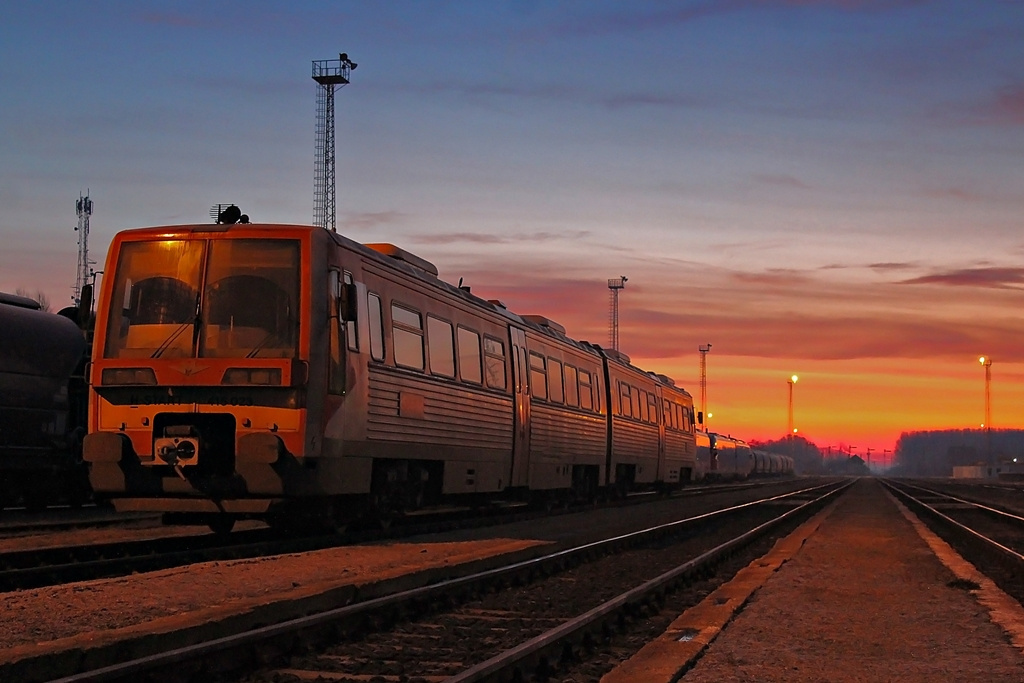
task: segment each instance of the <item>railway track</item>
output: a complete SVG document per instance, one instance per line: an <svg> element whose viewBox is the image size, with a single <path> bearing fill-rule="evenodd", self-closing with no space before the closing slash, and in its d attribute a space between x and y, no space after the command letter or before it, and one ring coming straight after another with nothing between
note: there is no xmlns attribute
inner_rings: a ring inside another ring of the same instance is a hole
<svg viewBox="0 0 1024 683"><path fill-rule="evenodd" d="M552 511L516 507L490 510L486 513L464 509L439 511L431 514L409 516L387 529L363 529L341 534L311 535L287 535L268 529L254 529L218 536L207 531L197 534L173 536L0 552L0 592L125 575L175 567L200 562L239 559L277 554L313 551L348 544L394 539L461 528L495 525L571 512L571 508ZM680 496L729 494L787 482L727 485L685 490ZM650 496L635 496L608 505L632 505L647 502Z"/></svg>
<svg viewBox="0 0 1024 683"><path fill-rule="evenodd" d="M931 487L889 480L883 483L937 534L1017 601L1024 603L1024 516L1014 511L972 500Z"/></svg>
<svg viewBox="0 0 1024 683"><path fill-rule="evenodd" d="M21 510L4 510L0 518L0 538L18 537L30 534L93 528L120 527L149 523L159 524L159 515L142 513L138 514L122 514L95 506L84 506L80 508L50 508L42 512L28 512Z"/></svg>
<svg viewBox="0 0 1024 683"><path fill-rule="evenodd" d="M566 549L538 558L352 605L70 677L63 681L196 680L287 680L289 675L311 680L322 675L332 680L440 680L469 681L525 679L558 671L561 680L594 680L596 668L608 665L629 638L645 640L662 607L674 617L690 602L695 603L723 579L714 576L717 567L729 575L768 548L776 536L786 532L843 490L845 483L828 483L776 495Z"/></svg>

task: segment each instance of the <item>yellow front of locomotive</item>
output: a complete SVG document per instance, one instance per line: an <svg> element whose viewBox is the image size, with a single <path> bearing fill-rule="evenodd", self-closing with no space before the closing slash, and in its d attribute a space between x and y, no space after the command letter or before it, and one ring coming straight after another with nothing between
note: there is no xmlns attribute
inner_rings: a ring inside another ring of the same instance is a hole
<svg viewBox="0 0 1024 683"><path fill-rule="evenodd" d="M310 385L310 311L316 304L309 277L311 230L300 226L186 226L128 231L116 236L109 253L97 311L91 378L89 429L83 452L95 493L112 500L118 509L190 513L231 513L239 516L264 514L276 499L315 490L315 472L305 464L320 444L308 427L307 395Z"/></svg>

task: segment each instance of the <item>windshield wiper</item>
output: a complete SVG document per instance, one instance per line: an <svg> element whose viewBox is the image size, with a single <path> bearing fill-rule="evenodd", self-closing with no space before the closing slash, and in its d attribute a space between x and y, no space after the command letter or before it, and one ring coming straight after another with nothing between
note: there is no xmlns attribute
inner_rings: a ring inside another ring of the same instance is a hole
<svg viewBox="0 0 1024 683"><path fill-rule="evenodd" d="M192 322L187 321L180 324L156 349L150 357L154 359L159 358Z"/></svg>
<svg viewBox="0 0 1024 683"><path fill-rule="evenodd" d="M196 307L193 319L182 323L158 346L151 356L152 359L160 358L164 352L168 349L189 325L193 325L193 339L192 348L195 349L196 343L201 325L200 306L201 299L199 293L196 296Z"/></svg>

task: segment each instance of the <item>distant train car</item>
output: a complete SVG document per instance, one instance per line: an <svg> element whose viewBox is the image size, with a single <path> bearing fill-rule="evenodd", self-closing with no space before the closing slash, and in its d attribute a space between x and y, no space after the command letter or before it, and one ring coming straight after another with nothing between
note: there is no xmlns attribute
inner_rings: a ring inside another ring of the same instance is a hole
<svg viewBox="0 0 1024 683"><path fill-rule="evenodd" d="M627 491L639 484L649 487L656 484L672 487L693 480L696 454L693 435L692 399L668 378L643 371L633 366L625 354L612 350L602 350L607 362L608 384L611 400L611 451L615 457L614 481L622 491Z"/></svg>
<svg viewBox="0 0 1024 683"><path fill-rule="evenodd" d="M744 479L750 476L755 470L755 459L754 454L747 443L729 436L711 433L710 437L712 441L717 477L721 479Z"/></svg>
<svg viewBox="0 0 1024 683"><path fill-rule="evenodd" d="M696 468L691 396L668 379L636 368L622 355L567 337L560 325L540 316L520 316L439 279L433 264L391 245L362 245L314 226L248 225L170 226L121 232L112 242L98 305L90 391L89 431L83 448L94 489L120 509L170 512L169 521L198 521L225 531L239 518L259 518L284 526L307 520L339 522L366 515L384 516L459 496L485 501L500 497L574 500L644 489L672 488L692 479Z"/></svg>
<svg viewBox="0 0 1024 683"><path fill-rule="evenodd" d="M25 297L0 292L0 475L0 506L24 505L34 510L56 502L80 502L88 493L85 467L81 464L79 444L84 430L84 379L73 374L82 371L86 341L80 327L67 317L42 311L38 303Z"/></svg>
<svg viewBox="0 0 1024 683"><path fill-rule="evenodd" d="M697 471L696 478L702 480L706 479L711 480L717 478L717 462L715 458L715 452L712 447L712 443L711 436L708 432L698 429L695 433L696 465Z"/></svg>

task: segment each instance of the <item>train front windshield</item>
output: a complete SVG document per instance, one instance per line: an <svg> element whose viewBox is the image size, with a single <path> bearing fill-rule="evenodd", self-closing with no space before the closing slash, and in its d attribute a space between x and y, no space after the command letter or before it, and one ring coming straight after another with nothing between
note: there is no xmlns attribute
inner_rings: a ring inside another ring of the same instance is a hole
<svg viewBox="0 0 1024 683"><path fill-rule="evenodd" d="M114 280L104 350L105 358L296 358L299 332L299 242L295 240L231 239L189 239L122 243Z"/></svg>

